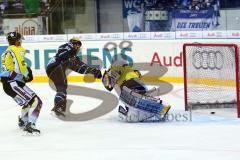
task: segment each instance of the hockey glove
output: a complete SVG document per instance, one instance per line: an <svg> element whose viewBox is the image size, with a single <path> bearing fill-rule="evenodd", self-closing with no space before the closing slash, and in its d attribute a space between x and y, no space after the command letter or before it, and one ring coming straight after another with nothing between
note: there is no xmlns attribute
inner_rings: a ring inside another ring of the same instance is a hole
<svg viewBox="0 0 240 160"><path fill-rule="evenodd" d="M27 77L24 77L24 80L27 84L27 82L31 82L33 80L33 76L32 71L30 67L27 67L28 71L28 73Z"/></svg>
<svg viewBox="0 0 240 160"><path fill-rule="evenodd" d="M89 68L87 72L88 73L93 74L95 78L102 78L102 74L100 70L96 68Z"/></svg>

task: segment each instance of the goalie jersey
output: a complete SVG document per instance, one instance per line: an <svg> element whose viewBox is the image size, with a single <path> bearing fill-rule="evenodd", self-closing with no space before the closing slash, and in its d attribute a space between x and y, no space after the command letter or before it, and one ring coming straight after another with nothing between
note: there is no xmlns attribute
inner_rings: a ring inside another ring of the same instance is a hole
<svg viewBox="0 0 240 160"><path fill-rule="evenodd" d="M124 83L129 80L132 79L137 78L137 79L141 77L141 75L139 71L138 70L134 70L131 66L127 65L121 65L123 66L118 65L120 66L113 66L109 69L104 73L103 78L102 80L104 85L107 90L111 91L114 87L116 84L120 87L122 88Z"/></svg>

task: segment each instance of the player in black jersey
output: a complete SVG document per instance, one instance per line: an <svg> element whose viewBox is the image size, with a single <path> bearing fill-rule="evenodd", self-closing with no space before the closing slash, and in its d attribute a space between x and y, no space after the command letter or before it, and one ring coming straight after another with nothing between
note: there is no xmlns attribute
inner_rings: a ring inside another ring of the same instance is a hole
<svg viewBox="0 0 240 160"><path fill-rule="evenodd" d="M66 93L67 87L67 80L65 70L70 69L81 74L93 74L95 78L101 78L102 76L101 72L98 68L93 68L81 61L77 55L82 45L82 44L79 38L78 38L73 37L68 43L61 45L58 49L57 53L50 61L47 66L46 71L48 76L53 82L56 88L57 92L57 93L54 100L54 106L52 110L57 116L62 115L60 116L65 116L64 112L66 111L66 102L67 91Z"/></svg>

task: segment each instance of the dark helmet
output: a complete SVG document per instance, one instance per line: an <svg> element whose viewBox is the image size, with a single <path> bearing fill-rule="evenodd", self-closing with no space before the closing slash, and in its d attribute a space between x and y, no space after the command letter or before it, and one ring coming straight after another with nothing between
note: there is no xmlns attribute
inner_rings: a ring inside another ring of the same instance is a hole
<svg viewBox="0 0 240 160"><path fill-rule="evenodd" d="M7 39L10 45L14 45L16 41L18 41L22 39L24 39L20 33L16 32L9 32L7 35Z"/></svg>
<svg viewBox="0 0 240 160"><path fill-rule="evenodd" d="M77 45L81 47L82 45L82 44L79 38L75 37L74 37L70 39L70 42L74 44L75 45Z"/></svg>

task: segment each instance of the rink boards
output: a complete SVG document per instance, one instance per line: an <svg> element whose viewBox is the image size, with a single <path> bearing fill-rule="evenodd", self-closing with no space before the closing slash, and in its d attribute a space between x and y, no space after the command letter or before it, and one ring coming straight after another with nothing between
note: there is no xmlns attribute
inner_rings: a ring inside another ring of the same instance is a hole
<svg viewBox="0 0 240 160"><path fill-rule="evenodd" d="M115 54L126 54L128 63L133 64L134 68L139 69L144 75L144 81L154 83L164 80L163 81L178 83L183 83L183 60L182 49L184 43L229 43L240 44L240 40L236 38L222 37L216 37L205 39L199 39L199 32L194 36L188 32L190 37L183 38L177 36L184 36L184 34L175 33L175 37L170 33L165 35L166 36L162 38L157 37L157 33L139 33L132 33L125 34L127 33L105 34L57 35L26 36L23 46L27 51L26 60L33 70L34 78L34 82L48 82L48 79L46 75L45 68L49 61L56 53L59 46L65 43L74 36L78 36L82 39L83 47L79 54L83 61L89 65L100 68L103 71L110 66L110 62ZM93 81L92 77L84 77L75 73L71 73L69 77L69 82L74 82ZM6 49L7 45L4 37L0 37L0 55ZM201 33L202 37L205 34Z"/></svg>

